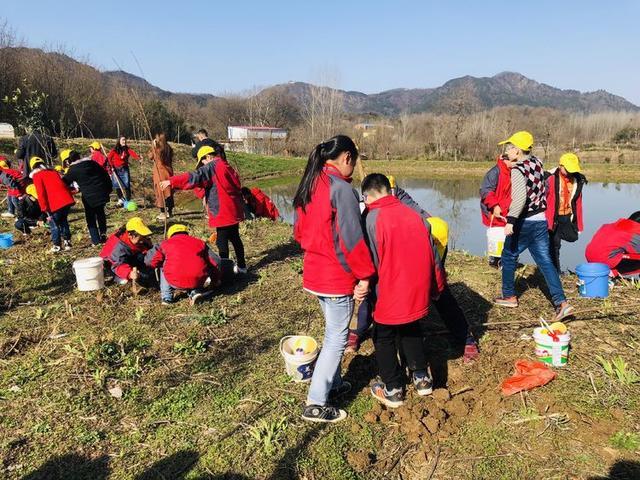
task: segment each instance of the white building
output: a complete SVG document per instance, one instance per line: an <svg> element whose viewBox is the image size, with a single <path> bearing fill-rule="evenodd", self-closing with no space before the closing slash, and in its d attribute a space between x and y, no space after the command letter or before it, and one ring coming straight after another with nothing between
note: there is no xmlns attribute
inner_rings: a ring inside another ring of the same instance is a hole
<svg viewBox="0 0 640 480"><path fill-rule="evenodd" d="M231 143L238 142L244 142L247 140L286 140L288 133L287 129L272 127L240 126L228 126L228 138Z"/></svg>
<svg viewBox="0 0 640 480"><path fill-rule="evenodd" d="M11 139L15 138L15 133L14 128L11 124L7 123L0 123L0 138L11 138Z"/></svg>

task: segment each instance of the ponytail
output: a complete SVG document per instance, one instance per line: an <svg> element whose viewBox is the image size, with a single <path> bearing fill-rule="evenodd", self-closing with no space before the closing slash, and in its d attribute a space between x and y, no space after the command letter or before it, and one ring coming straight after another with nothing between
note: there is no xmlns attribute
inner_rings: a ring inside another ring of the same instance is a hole
<svg viewBox="0 0 640 480"><path fill-rule="evenodd" d="M300 208L304 211L306 205L311 201L311 197L314 190L317 179L328 160L334 160L344 152L349 152L354 161L358 158L358 151L356 146L352 139L344 135L337 135L328 140L317 145L310 154L301 180L293 200L293 204L294 208Z"/></svg>

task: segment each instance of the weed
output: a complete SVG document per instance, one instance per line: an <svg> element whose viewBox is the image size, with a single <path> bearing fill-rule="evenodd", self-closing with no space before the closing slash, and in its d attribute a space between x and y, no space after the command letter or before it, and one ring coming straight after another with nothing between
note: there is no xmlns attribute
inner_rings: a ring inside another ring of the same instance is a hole
<svg viewBox="0 0 640 480"><path fill-rule="evenodd" d="M181 354L185 356L194 356L205 352L207 348L207 341L203 340L199 340L192 336L183 342L176 342L173 347L173 352Z"/></svg>
<svg viewBox="0 0 640 480"><path fill-rule="evenodd" d="M197 322L201 325L206 326L211 326L218 327L224 325L228 323L229 319L226 308L221 306L220 310L213 310L207 315L200 315L194 317Z"/></svg>
<svg viewBox="0 0 640 480"><path fill-rule="evenodd" d="M296 258L289 262L289 266L294 273L301 274L303 273L303 262L302 258Z"/></svg>
<svg viewBox="0 0 640 480"><path fill-rule="evenodd" d="M625 450L634 451L640 449L640 435L630 432L619 431L615 434L609 439L609 443L616 448Z"/></svg>
<svg viewBox="0 0 640 480"><path fill-rule="evenodd" d="M258 278L257 285L260 286L269 278L270 274L268 270L263 269L258 272Z"/></svg>
<svg viewBox="0 0 640 480"><path fill-rule="evenodd" d="M628 386L640 382L640 376L635 370L631 369L622 357L618 356L610 360L608 360L598 355L596 358L609 378L616 381L621 384Z"/></svg>
<svg viewBox="0 0 640 480"><path fill-rule="evenodd" d="M249 434L256 445L261 447L264 453L269 456L275 452L280 445L281 437L288 427L288 423L286 417L281 417L277 419L269 421L265 419L259 421L256 425L249 428Z"/></svg>
<svg viewBox="0 0 640 480"><path fill-rule="evenodd" d="M145 313L145 311L143 307L137 307L135 311L135 318L136 322L140 322L143 320Z"/></svg>
<svg viewBox="0 0 640 480"><path fill-rule="evenodd" d="M175 389L171 390L151 405L150 409L150 413L153 418L166 418L173 419L180 418L195 406L198 402L207 392L209 388L199 384L188 383L179 386Z"/></svg>

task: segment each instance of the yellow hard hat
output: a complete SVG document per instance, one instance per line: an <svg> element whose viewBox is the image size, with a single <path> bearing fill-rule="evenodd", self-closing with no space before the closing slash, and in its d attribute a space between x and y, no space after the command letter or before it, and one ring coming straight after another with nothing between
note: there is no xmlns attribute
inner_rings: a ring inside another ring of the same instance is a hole
<svg viewBox="0 0 640 480"><path fill-rule="evenodd" d="M389 181L391 188L396 188L396 184L395 177L392 175L387 175L387 177Z"/></svg>
<svg viewBox="0 0 640 480"><path fill-rule="evenodd" d="M167 232L167 238L171 238L174 234L183 232L186 233L188 232L188 228L186 225L182 224L175 224L170 227L169 228Z"/></svg>
<svg viewBox="0 0 640 480"><path fill-rule="evenodd" d="M142 236L148 236L152 234L151 230L144 224L143 220L139 217L132 217L126 224L126 230L134 232Z"/></svg>
<svg viewBox="0 0 640 480"><path fill-rule="evenodd" d="M60 172L64 172L64 168L62 166L58 165L57 165L54 167L55 171Z"/></svg>
<svg viewBox="0 0 640 480"><path fill-rule="evenodd" d="M533 135L526 131L518 131L512 135L508 139L498 143L498 145L503 145L509 143L524 151L530 151L533 146L534 140Z"/></svg>
<svg viewBox="0 0 640 480"><path fill-rule="evenodd" d="M37 191L34 184L29 184L26 188L26 193L36 199L38 198Z"/></svg>
<svg viewBox="0 0 640 480"><path fill-rule="evenodd" d="M215 153L215 149L209 146L203 146L198 150L197 154L198 160L202 160L206 155L210 154Z"/></svg>
<svg viewBox="0 0 640 480"><path fill-rule="evenodd" d="M60 152L59 156L62 162L66 161L69 158L70 154L73 151L70 149L65 149ZM95 143L97 143L96 141Z"/></svg>
<svg viewBox="0 0 640 480"><path fill-rule="evenodd" d="M0 160L0 168L9 168L7 162L4 160Z"/></svg>
<svg viewBox="0 0 640 480"><path fill-rule="evenodd" d="M92 148L96 150L100 150L101 148L101 144L99 142L95 141L88 145Z"/></svg>
<svg viewBox="0 0 640 480"><path fill-rule="evenodd" d="M438 252L441 258L444 254L445 249L448 244L448 223L441 218L437 217L428 217L427 220L431 227L431 234L435 241Z"/></svg>
<svg viewBox="0 0 640 480"><path fill-rule="evenodd" d="M559 164L560 166L564 166L568 173L577 173L581 171L580 161L578 156L573 153L565 153L560 157Z"/></svg>
<svg viewBox="0 0 640 480"><path fill-rule="evenodd" d="M42 158L35 156L33 157L31 157L29 164L31 170L33 170L36 165L39 164L44 164L44 160Z"/></svg>

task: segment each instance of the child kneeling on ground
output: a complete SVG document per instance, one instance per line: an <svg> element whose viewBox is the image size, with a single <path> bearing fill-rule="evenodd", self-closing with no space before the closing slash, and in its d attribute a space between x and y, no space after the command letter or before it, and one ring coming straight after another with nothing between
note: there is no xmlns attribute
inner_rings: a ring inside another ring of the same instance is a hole
<svg viewBox="0 0 640 480"><path fill-rule="evenodd" d="M168 305L174 303L174 290L187 290L190 304L194 305L203 299L204 289L209 278L211 286L216 287L223 282L223 270L233 272L233 262L229 260L228 268L223 267L222 259L208 247L205 242L188 234L188 228L182 224L175 224L168 229L167 239L153 247L145 256L145 262L147 266L160 269L160 291L163 305Z"/></svg>
<svg viewBox="0 0 640 480"><path fill-rule="evenodd" d="M26 187L26 194L20 198L16 212L17 218L15 224L15 228L23 233L24 236L31 234L31 229L44 224L46 218L39 206L37 193L34 185L32 183Z"/></svg>
<svg viewBox="0 0 640 480"><path fill-rule="evenodd" d="M419 321L427 315L432 297L436 298L444 291L446 283L445 274L436 257L435 248L428 224L414 211L391 194L391 188L388 178L381 174L370 174L362 181L362 191L369 211L366 217L366 228L369 245L377 272L377 300L373 309L374 327L373 338L380 378L371 388L371 393L378 401L392 408L402 406L404 399L404 373L398 361L398 346L402 348L408 367L412 373L412 381L419 395L429 395L432 390L432 380L427 370L422 333Z"/></svg>
<svg viewBox="0 0 640 480"><path fill-rule="evenodd" d="M106 265L114 275L114 281L121 285L127 284L129 280L144 283L153 283L152 271L144 265L144 256L152 246L150 239L151 231L144 223L140 217L133 217L122 227L108 238L100 253Z"/></svg>

